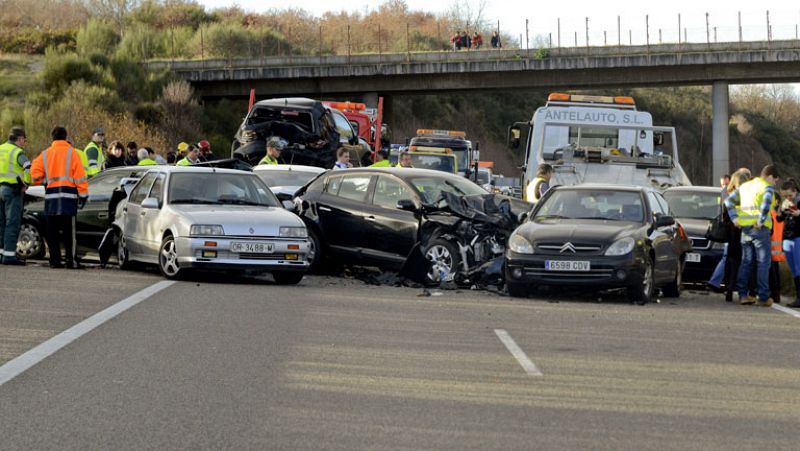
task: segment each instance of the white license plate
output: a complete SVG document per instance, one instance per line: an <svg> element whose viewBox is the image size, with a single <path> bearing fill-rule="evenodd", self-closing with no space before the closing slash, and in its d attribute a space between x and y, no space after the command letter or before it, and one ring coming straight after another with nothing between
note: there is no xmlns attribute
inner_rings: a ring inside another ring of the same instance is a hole
<svg viewBox="0 0 800 451"><path fill-rule="evenodd" d="M697 263L701 262L701 254L697 253L687 253L686 256L686 262L690 262Z"/></svg>
<svg viewBox="0 0 800 451"><path fill-rule="evenodd" d="M272 253L274 247L273 243L251 242L230 242L230 252L247 253Z"/></svg>
<svg viewBox="0 0 800 451"><path fill-rule="evenodd" d="M587 271L591 270L589 261L567 261L549 260L545 260L545 270L550 271Z"/></svg>

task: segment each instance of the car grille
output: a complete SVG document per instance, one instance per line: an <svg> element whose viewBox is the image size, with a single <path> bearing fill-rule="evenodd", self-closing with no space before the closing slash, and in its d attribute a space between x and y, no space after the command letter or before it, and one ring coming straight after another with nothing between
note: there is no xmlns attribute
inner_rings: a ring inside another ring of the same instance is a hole
<svg viewBox="0 0 800 451"><path fill-rule="evenodd" d="M697 237L690 237L692 244L694 250L706 250L710 248L713 242L705 238Z"/></svg>
<svg viewBox="0 0 800 451"><path fill-rule="evenodd" d="M246 260L284 260L286 254L280 253L282 254L272 254L250 253L239 253L239 259Z"/></svg>
<svg viewBox="0 0 800 451"><path fill-rule="evenodd" d="M537 248L542 254L559 255L587 255L598 254L602 247L602 246L594 244L563 242L559 243L553 242L545 242L543 243L538 243ZM564 247L570 244L572 249Z"/></svg>
<svg viewBox="0 0 800 451"><path fill-rule="evenodd" d="M543 278L547 278L557 280L584 279L603 279L610 278L614 270L612 269L593 269L589 271L571 272L546 271L542 268L525 268L525 275Z"/></svg>

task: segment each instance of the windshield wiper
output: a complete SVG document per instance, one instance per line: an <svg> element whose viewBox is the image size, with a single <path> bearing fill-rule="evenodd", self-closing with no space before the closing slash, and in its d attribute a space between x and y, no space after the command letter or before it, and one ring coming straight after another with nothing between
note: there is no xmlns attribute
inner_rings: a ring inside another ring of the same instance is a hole
<svg viewBox="0 0 800 451"><path fill-rule="evenodd" d="M593 216L589 217L577 217L573 219L586 220L617 220L619 219L600 216Z"/></svg>
<svg viewBox="0 0 800 451"><path fill-rule="evenodd" d="M241 205L264 206L272 206L270 205L256 202L240 199L224 199L217 202L220 204L228 204Z"/></svg>
<svg viewBox="0 0 800 451"><path fill-rule="evenodd" d="M560 215L556 215L552 214L554 215L538 215L533 219L573 219L568 217Z"/></svg>
<svg viewBox="0 0 800 451"><path fill-rule="evenodd" d="M176 204L217 204L220 202L208 199L176 199L178 200L173 200L169 203Z"/></svg>

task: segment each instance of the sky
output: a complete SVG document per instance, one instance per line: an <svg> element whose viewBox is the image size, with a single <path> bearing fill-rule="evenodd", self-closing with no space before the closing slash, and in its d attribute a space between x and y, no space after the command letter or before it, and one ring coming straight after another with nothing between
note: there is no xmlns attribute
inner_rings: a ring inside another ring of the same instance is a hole
<svg viewBox="0 0 800 451"><path fill-rule="evenodd" d="M676 42L678 38L678 15L681 14L681 25L690 42L704 42L706 38L706 13L709 13L709 40L714 41L714 26L719 40L738 40L738 11L741 15L744 40L765 40L767 35L767 10L769 15L773 39L795 39L800 20L800 2L784 0L766 0L759 2L736 0L717 2L690 0L671 0L667 2L653 2L610 0L561 0L557 2L513 2L497 0L485 0L487 20L495 25L500 21L500 30L518 40L521 34L524 48L525 21L527 17L531 46L536 35L558 44L558 19L561 21L561 46L574 46L576 31L578 45L586 45L586 20L588 16L589 40L590 45L616 44L618 38L616 17L620 17L621 40L627 44L632 36L634 44L644 44L647 38L646 16L649 16L650 42L657 43L660 29L663 42ZM346 0L304 0L293 5L319 16L328 11L370 11L378 8L382 1ZM282 9L287 6L287 1L259 0L198 0L209 9L236 4L247 11L262 12L273 8ZM405 0L410 9L443 14L453 5L454 1ZM460 0L476 7L481 0Z"/></svg>

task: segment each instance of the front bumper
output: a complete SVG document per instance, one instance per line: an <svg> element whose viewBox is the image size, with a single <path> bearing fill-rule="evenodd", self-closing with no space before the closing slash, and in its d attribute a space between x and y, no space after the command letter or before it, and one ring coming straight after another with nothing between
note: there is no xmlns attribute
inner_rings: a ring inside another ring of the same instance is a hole
<svg viewBox="0 0 800 451"><path fill-rule="evenodd" d="M176 246L178 250L178 262L181 267L225 270L224 269L250 270L267 272L272 271L306 271L309 266L307 259L311 243L306 239L270 238L229 237L219 236L217 237L180 237L176 239ZM268 253L258 253L236 252L231 250L231 242L272 243L272 250Z"/></svg>
<svg viewBox="0 0 800 451"><path fill-rule="evenodd" d="M509 250L506 254L505 276L508 283L520 283L544 286L548 285L610 288L625 287L642 283L645 264L644 256L633 253L627 255L610 257L606 256L588 255L563 256L563 255L518 254ZM590 265L590 271L550 271L544 268L546 260L571 261L588 261Z"/></svg>

